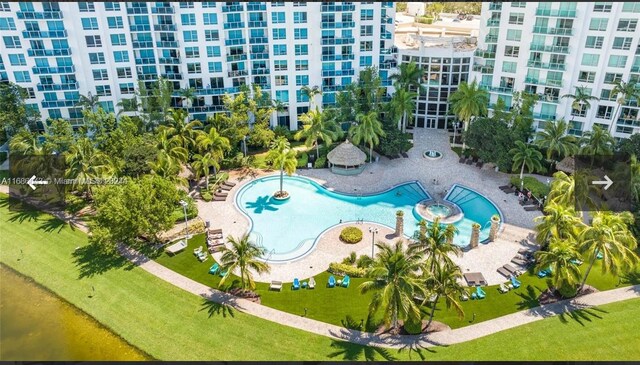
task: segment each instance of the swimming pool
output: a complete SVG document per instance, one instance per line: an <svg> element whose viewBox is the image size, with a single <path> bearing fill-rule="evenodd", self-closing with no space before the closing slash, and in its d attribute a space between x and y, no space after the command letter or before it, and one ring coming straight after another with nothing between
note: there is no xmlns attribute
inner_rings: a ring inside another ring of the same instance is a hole
<svg viewBox="0 0 640 365"><path fill-rule="evenodd" d="M279 189L279 176L269 176L249 182L236 193L236 204L251 221L250 234L253 241L267 249L266 257L271 262L286 262L301 258L313 250L317 237L325 230L339 223L359 220L370 221L395 228L396 211L401 210L405 213L405 233L411 235L416 228L419 218L414 209L417 203L432 198L418 182L407 182L380 193L370 195L337 193L326 188L311 179L298 176L284 177L284 189L290 193L291 198L285 201L278 201L272 198L272 194ZM463 187L455 186L448 194L461 202L460 209L493 208L489 213L474 213L455 224L460 232L453 242L461 246L468 246L473 219L480 219L479 223L483 226L485 216L489 218L498 211L492 203L478 205L478 201L457 193ZM488 228L481 231L481 240L488 238ZM470 190L464 190L470 194L478 194ZM362 229L368 229L365 224Z"/></svg>

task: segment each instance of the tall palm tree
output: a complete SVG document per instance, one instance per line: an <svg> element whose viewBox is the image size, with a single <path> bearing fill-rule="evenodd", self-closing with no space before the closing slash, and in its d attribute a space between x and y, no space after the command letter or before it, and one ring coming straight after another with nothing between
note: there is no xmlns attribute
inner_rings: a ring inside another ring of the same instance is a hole
<svg viewBox="0 0 640 365"><path fill-rule="evenodd" d="M398 129L405 133L407 121L413 118L413 114L416 107L415 101L418 95L417 93L405 90L406 89L398 89L393 96L390 103L394 111L394 115L399 115L400 117L398 124Z"/></svg>
<svg viewBox="0 0 640 365"><path fill-rule="evenodd" d="M452 254L460 256L462 252L460 248L453 244L453 240L458 231L456 227L450 224L446 225L440 223L440 217L436 217L434 221L427 226L426 235L420 237L419 242L410 249L422 253L425 257L425 263L424 267L430 272L435 270L438 265L449 266L455 266L449 255Z"/></svg>
<svg viewBox="0 0 640 365"><path fill-rule="evenodd" d="M590 195L597 192L597 188L591 183L595 178L583 169L579 169L572 175L568 175L561 171L554 173L554 179L551 185L551 189L548 198L548 202L555 203L566 206L574 206L580 211L586 207L596 208L594 201Z"/></svg>
<svg viewBox="0 0 640 365"><path fill-rule="evenodd" d="M110 162L109 157L102 152L98 150L88 138L82 138L72 145L65 158L67 166L67 178L72 179L77 182L72 185L75 188L82 187L90 200L92 196L92 192L90 180L98 178L102 178L110 176L114 171L113 166Z"/></svg>
<svg viewBox="0 0 640 365"><path fill-rule="evenodd" d="M237 268L240 272L241 289L245 289L248 285L250 289L255 289L255 284L251 270L257 273L266 273L270 272L270 266L259 258L265 255L265 249L250 241L248 233L239 238L235 238L230 235L227 240L231 247L223 246L221 250L222 255L220 261L223 272L226 272L219 284L219 287L223 286L230 274Z"/></svg>
<svg viewBox="0 0 640 365"><path fill-rule="evenodd" d="M119 101L117 102L116 106L118 110L116 116L120 116L123 112L135 112L135 115L139 115L138 114L140 108L140 104L136 96L135 96L131 98L123 98Z"/></svg>
<svg viewBox="0 0 640 365"><path fill-rule="evenodd" d="M401 63L398 68L399 72L395 74L390 76L389 79L393 81L396 92L402 89L406 91L423 91L424 89L421 83L423 75L425 74L425 70L418 66L413 60L408 63Z"/></svg>
<svg viewBox="0 0 640 365"><path fill-rule="evenodd" d="M94 95L89 91L85 97L85 95L81 95L79 96L79 100L76 104L75 106L78 107L82 107L83 110L89 110L95 113L96 109L96 108L99 104L99 97L98 95Z"/></svg>
<svg viewBox="0 0 640 365"><path fill-rule="evenodd" d="M182 146L182 141L174 137L170 136L168 131L166 129L160 130L157 136L156 148L158 149L160 155L163 155L171 159L173 159L179 162L186 162L188 159L188 150Z"/></svg>
<svg viewBox="0 0 640 365"><path fill-rule="evenodd" d="M602 273L611 272L614 276L633 267L638 261L638 257L634 251L637 247L637 241L629 229L634 220L633 215L629 212L616 213L609 211L595 211L593 214L593 220L590 226L585 229L579 239L578 248L581 253L586 254L589 261L589 265L585 273L581 283L580 290L584 287L589 274L597 258L598 254L602 254Z"/></svg>
<svg viewBox="0 0 640 365"><path fill-rule="evenodd" d="M179 174L181 170L182 165L180 161L164 153L159 153L156 159L148 163L152 173L161 177L173 183L181 185L186 186L187 182L186 179L180 177Z"/></svg>
<svg viewBox="0 0 640 365"><path fill-rule="evenodd" d="M196 138L196 142L197 148L202 154L208 152L218 161L222 160L224 157L224 153L231 150L231 145L229 139L219 134L217 129L215 127L211 127L207 133L203 132L198 134Z"/></svg>
<svg viewBox="0 0 640 365"><path fill-rule="evenodd" d="M562 239L576 238L580 235L585 226L584 222L576 212L573 205L565 205L552 202L548 202L544 207L545 214L541 216L534 218L534 221L538 223L536 226L536 240L541 246L546 247L549 240L553 238Z"/></svg>
<svg viewBox="0 0 640 365"><path fill-rule="evenodd" d="M585 132L581 142L582 144L580 151L582 154L591 156L591 163L593 164L595 156L610 155L612 154L615 146L615 140L606 129L601 128L597 125L594 125L591 131Z"/></svg>
<svg viewBox="0 0 640 365"><path fill-rule="evenodd" d="M554 122L550 120L546 122L543 130L538 132L535 144L546 151L546 159L555 163L561 160L565 157L569 156L577 152L578 148L576 137L567 134L568 128L568 124L564 119L560 119Z"/></svg>
<svg viewBox="0 0 640 365"><path fill-rule="evenodd" d="M322 91L317 85L312 87L307 86L309 85L305 85L301 87L301 93L309 98L309 109L311 112L315 96L320 95L322 95Z"/></svg>
<svg viewBox="0 0 640 365"><path fill-rule="evenodd" d="M371 111L366 114L357 114L356 119L357 125L351 127L349 131L351 138L355 144L359 144L362 142L369 144L369 162L372 163L372 152L373 146L379 144L379 137L387 135L382 128L382 124L378 119L378 111Z"/></svg>
<svg viewBox="0 0 640 365"><path fill-rule="evenodd" d="M574 237L570 237L563 239L552 237L547 251L539 251L535 253L536 261L536 271L542 270L550 267L552 272L551 283L560 293L573 293L577 284L579 283L581 274L579 267L576 260L580 255L577 249L577 243Z"/></svg>
<svg viewBox="0 0 640 365"><path fill-rule="evenodd" d="M279 194L284 196L283 183L284 175L285 171L289 176L295 172L297 165L296 150L290 148L290 144L284 136L282 136L275 139L272 143L269 151L266 157L273 162L273 165L280 169L280 187Z"/></svg>
<svg viewBox="0 0 640 365"><path fill-rule="evenodd" d="M188 112L183 109L170 109L169 114L170 118L166 122L167 124L159 127L159 130L166 130L168 136L179 141L182 147L188 150L195 144L195 140L198 134L198 130L195 128L203 126L199 120L187 121L189 116Z"/></svg>
<svg viewBox="0 0 640 365"><path fill-rule="evenodd" d="M529 172L540 171L543 169L541 162L542 158L542 155L535 147L528 145L521 141L516 141L515 144L517 146L510 150L508 154L512 155L513 161L512 171L520 167L520 179L522 182L525 166Z"/></svg>
<svg viewBox="0 0 640 365"><path fill-rule="evenodd" d="M434 271L423 271L425 280L425 286L428 292L436 295L431 305L431 309L427 326L428 329L433 320L437 304L441 298L445 300L447 309L454 308L460 319L464 318L464 312L461 305L458 300L461 295L466 294L466 289L460 284L462 276L459 266L437 265Z"/></svg>
<svg viewBox="0 0 640 365"><path fill-rule="evenodd" d="M478 117L485 116L487 113L487 106L489 102L489 95L487 91L480 88L475 80L470 84L464 82L459 85L457 90L449 97L449 101L452 105L452 111L458 118L464 122L464 131L466 132L472 120ZM463 149L467 147L463 140Z"/></svg>
<svg viewBox="0 0 640 365"><path fill-rule="evenodd" d="M295 140L305 139L305 144L308 148L315 144L316 150L316 156L320 157L319 150L319 144L318 140L321 140L328 146L341 135L339 127L335 121L325 117L324 113L320 112L316 106L316 111L311 111L300 116L300 120L303 124L303 129L299 130L294 136Z"/></svg>
<svg viewBox="0 0 640 365"><path fill-rule="evenodd" d="M420 269L422 255L418 251L404 251L402 240L398 240L395 244L391 245L381 242L376 243L378 253L367 274L372 280L364 282L359 286L359 290L363 294L373 291L374 295L369 306L369 312L372 316L381 309L384 313L383 319L387 327L390 323L393 329L398 329L398 320L410 316L417 319L420 314L419 307L414 303L413 296L417 293L423 293L417 273Z"/></svg>
<svg viewBox="0 0 640 365"><path fill-rule="evenodd" d="M196 91L195 89L190 87L191 88L180 89L179 92L180 98L182 102L182 106L184 109L189 108L190 108L197 95L196 96Z"/></svg>
<svg viewBox="0 0 640 365"><path fill-rule="evenodd" d="M210 168L213 167L214 171L220 168L218 159L214 155L212 152L207 152L203 154L195 154L193 157L193 161L191 164L195 171L196 177L198 180L203 176L205 177L206 187L207 191L209 188L209 184Z"/></svg>
<svg viewBox="0 0 640 365"><path fill-rule="evenodd" d="M619 96L616 101L617 103L616 111L614 113L612 121L608 129L609 133L611 133L614 125L618 119L621 106L625 104L629 101L633 99L640 100L640 85L634 80L630 80L627 82L621 81L623 80L619 80L614 83L614 87L611 91L611 95L617 95Z"/></svg>
<svg viewBox="0 0 640 365"><path fill-rule="evenodd" d="M601 100L597 97L593 96L588 92L586 87L576 87L576 90L575 94L566 94L561 96L561 98L573 99L571 106L573 111L585 112L586 113L591 106L591 101L597 101ZM576 115L572 115L572 122L575 116Z"/></svg>

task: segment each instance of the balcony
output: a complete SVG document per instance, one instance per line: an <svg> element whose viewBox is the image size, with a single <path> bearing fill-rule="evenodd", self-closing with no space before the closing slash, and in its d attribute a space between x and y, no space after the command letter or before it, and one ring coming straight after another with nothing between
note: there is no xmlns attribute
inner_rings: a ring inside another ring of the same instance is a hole
<svg viewBox="0 0 640 365"><path fill-rule="evenodd" d="M127 7L127 14L131 15L132 14L148 14L148 10L146 6L144 7L139 7L131 8Z"/></svg>
<svg viewBox="0 0 640 365"><path fill-rule="evenodd" d="M155 59L153 58L136 58L135 60L135 64L139 65L144 64L155 64Z"/></svg>
<svg viewBox="0 0 640 365"><path fill-rule="evenodd" d="M474 51L474 56L486 59L495 59L496 55L496 52L492 52L479 49L476 49L475 53Z"/></svg>
<svg viewBox="0 0 640 365"><path fill-rule="evenodd" d="M21 11L16 13L19 20L20 19L63 19L62 11L50 11L34 12L28 11L30 12L23 12Z"/></svg>
<svg viewBox="0 0 640 365"><path fill-rule="evenodd" d="M157 47L162 48L178 48L178 42L176 41L157 41L156 44Z"/></svg>
<svg viewBox="0 0 640 365"><path fill-rule="evenodd" d="M556 53L569 54L569 47L567 46L563 46L543 45L531 43L530 46L530 50L535 51L541 51L545 52Z"/></svg>
<svg viewBox="0 0 640 365"><path fill-rule="evenodd" d="M488 19L486 23L486 25L492 27L499 26L500 24L500 19Z"/></svg>
<svg viewBox="0 0 640 365"><path fill-rule="evenodd" d="M65 66L61 67L33 67L31 71L35 74L54 74L71 73L75 72L75 67L73 66Z"/></svg>
<svg viewBox="0 0 640 365"><path fill-rule="evenodd" d="M268 42L268 38L266 37L251 37L253 38L249 38L249 43L252 44L267 44Z"/></svg>
<svg viewBox="0 0 640 365"><path fill-rule="evenodd" d="M398 53L398 49L396 47L393 47L389 48L381 49L380 52L381 55L387 55L396 54Z"/></svg>
<svg viewBox="0 0 640 365"><path fill-rule="evenodd" d="M57 30L53 31L23 31L22 33L24 38L28 39L47 38L66 38L67 36L67 31L65 30Z"/></svg>
<svg viewBox="0 0 640 365"><path fill-rule="evenodd" d="M186 109L190 113L196 113L215 112L220 112L225 111L225 109L224 105L206 105L202 106L192 106L192 107Z"/></svg>
<svg viewBox="0 0 640 365"><path fill-rule="evenodd" d="M155 25L154 26L154 31L175 31L177 30L177 26L174 24L157 24Z"/></svg>
<svg viewBox="0 0 640 365"><path fill-rule="evenodd" d="M559 96L555 96L555 95L539 93L539 101L543 102L558 103L560 99Z"/></svg>
<svg viewBox="0 0 640 365"><path fill-rule="evenodd" d="M269 59L269 53L267 52L262 52L260 53L252 53L250 54L250 58L251 60L262 59Z"/></svg>
<svg viewBox="0 0 640 365"><path fill-rule="evenodd" d="M245 27L245 23L243 22L232 22L228 23L224 23L224 29L234 29L243 28Z"/></svg>
<svg viewBox="0 0 640 365"><path fill-rule="evenodd" d="M498 93L511 94L513 93L513 86L508 86L504 85L498 86L493 86L484 84L480 84L479 87L481 88L489 91Z"/></svg>
<svg viewBox="0 0 640 365"><path fill-rule="evenodd" d="M536 11L536 15L539 16L556 17L571 18L575 18L576 16L576 10L572 10L550 9L545 9L537 8Z"/></svg>
<svg viewBox="0 0 640 365"><path fill-rule="evenodd" d="M497 35L487 35L485 38L485 42L488 43L497 43L498 37Z"/></svg>
<svg viewBox="0 0 640 365"><path fill-rule="evenodd" d="M525 83L537 85L549 86L558 87L562 87L563 83L562 80L557 80L551 79L545 80L535 79L537 78L526 77L525 79Z"/></svg>
<svg viewBox="0 0 640 365"><path fill-rule="evenodd" d="M540 68L543 69L556 70L560 70L565 71L566 69L566 64L562 63L549 63L531 60L529 60L527 64L528 67Z"/></svg>
<svg viewBox="0 0 640 365"><path fill-rule="evenodd" d="M264 3L248 3L247 6L247 10L250 11L266 11L266 4Z"/></svg>
<svg viewBox="0 0 640 365"><path fill-rule="evenodd" d="M354 44L355 42L355 38L351 37L347 37L343 38L322 38L322 45L337 45Z"/></svg>
<svg viewBox="0 0 640 365"><path fill-rule="evenodd" d="M332 4L328 5L324 5L324 3L321 7L321 11L324 12L331 12L331 13L335 12L339 12L350 11L350 12L355 11L355 6L354 4L344 5L334 5Z"/></svg>
<svg viewBox="0 0 640 365"><path fill-rule="evenodd" d="M43 108L48 108L67 107L74 107L78 102L78 100L56 100L54 101L42 101L41 104Z"/></svg>
<svg viewBox="0 0 640 365"><path fill-rule="evenodd" d="M244 10L244 8L242 4L239 4L235 5L229 5L222 6L222 12L240 12Z"/></svg>
<svg viewBox="0 0 640 365"><path fill-rule="evenodd" d="M534 119L536 119L545 121L550 120L554 120L556 119L556 115L544 114L538 113L534 113L533 116Z"/></svg>
<svg viewBox="0 0 640 365"><path fill-rule="evenodd" d="M354 54L335 54L331 55L322 55L322 61L339 61L350 60L354 60L355 57Z"/></svg>
<svg viewBox="0 0 640 365"><path fill-rule="evenodd" d="M379 69L389 69L396 68L397 66L397 62L394 60L390 60L388 59L381 63L380 62Z"/></svg>
<svg viewBox="0 0 640 365"><path fill-rule="evenodd" d="M473 71L478 72L485 74L488 74L493 73L494 69L494 66L490 65L484 65L474 64L473 67Z"/></svg>
<svg viewBox="0 0 640 365"><path fill-rule="evenodd" d="M251 28L266 28L267 26L267 22L265 21L249 21L248 23L248 27Z"/></svg>
<svg viewBox="0 0 640 365"><path fill-rule="evenodd" d="M33 57L60 56L67 56L71 55L71 49L67 48L63 48L65 49L28 49L28 55Z"/></svg>
<svg viewBox="0 0 640 365"><path fill-rule="evenodd" d="M322 22L322 29L333 29L350 28L354 28L355 26L355 22Z"/></svg>
<svg viewBox="0 0 640 365"><path fill-rule="evenodd" d="M640 66L632 66L630 72L635 73L636 73L640 72Z"/></svg>
<svg viewBox="0 0 640 365"><path fill-rule="evenodd" d="M140 48L153 48L153 42L151 41L133 41L132 43L132 47L135 49Z"/></svg>
<svg viewBox="0 0 640 365"><path fill-rule="evenodd" d="M225 45L227 46L242 45L246 44L246 39L242 38L237 38L239 39L229 39L225 40Z"/></svg>
<svg viewBox="0 0 640 365"><path fill-rule="evenodd" d="M251 70L252 75L261 75L270 74L270 69L268 68L257 68Z"/></svg>
<svg viewBox="0 0 640 365"><path fill-rule="evenodd" d="M148 24L133 24L129 26L131 32L144 32L149 31L151 30L151 26Z"/></svg>
<svg viewBox="0 0 640 365"><path fill-rule="evenodd" d="M247 76L248 74L247 70L236 70L234 71L228 71L228 77L238 77Z"/></svg>
<svg viewBox="0 0 640 365"><path fill-rule="evenodd" d="M326 77L345 76L352 76L354 75L354 71L355 70L352 69L348 70L323 70L322 73L322 77Z"/></svg>
<svg viewBox="0 0 640 365"><path fill-rule="evenodd" d="M387 31L383 31L382 33L381 31L381 39L385 39L388 40L392 39L392 33Z"/></svg>
<svg viewBox="0 0 640 365"><path fill-rule="evenodd" d="M567 35L569 36L573 34L573 29L571 28L553 28L543 27L537 26L539 27L534 27L533 32L535 34L561 35Z"/></svg>
<svg viewBox="0 0 640 365"><path fill-rule="evenodd" d="M500 3L493 2L489 4L489 10L501 11L502 9L502 4Z"/></svg>
<svg viewBox="0 0 640 365"><path fill-rule="evenodd" d="M73 83L59 84L40 84L42 83L37 84L37 87L38 91L50 91L71 90L75 90L79 89L79 85L78 81Z"/></svg>
<svg viewBox="0 0 640 365"><path fill-rule="evenodd" d="M175 12L173 6L168 6L158 7L152 6L151 8L152 14L174 14Z"/></svg>
<svg viewBox="0 0 640 365"><path fill-rule="evenodd" d="M180 58L174 57L163 57L158 59L158 63L163 64L179 64L181 63Z"/></svg>
<svg viewBox="0 0 640 365"><path fill-rule="evenodd" d="M323 92L328 92L341 91L345 89L345 86L343 85L326 85L321 87Z"/></svg>
<svg viewBox="0 0 640 365"><path fill-rule="evenodd" d="M171 80L182 80L182 75L179 73L163 73L160 75L164 78ZM154 76L153 74L152 76Z"/></svg>
<svg viewBox="0 0 640 365"><path fill-rule="evenodd" d="M241 53L243 54L234 54L236 55L228 54L226 55L227 62L242 61L247 59L247 54Z"/></svg>
<svg viewBox="0 0 640 365"><path fill-rule="evenodd" d="M383 16L382 17L382 23L385 24L393 24L394 22L394 20L390 17L385 15Z"/></svg>

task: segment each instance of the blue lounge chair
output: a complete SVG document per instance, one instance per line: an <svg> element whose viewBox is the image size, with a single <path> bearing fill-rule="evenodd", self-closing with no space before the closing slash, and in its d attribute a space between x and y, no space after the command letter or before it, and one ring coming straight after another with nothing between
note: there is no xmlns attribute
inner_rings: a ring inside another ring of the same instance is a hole
<svg viewBox="0 0 640 365"><path fill-rule="evenodd" d="M328 280L328 287L332 288L335 287L336 281L333 275L331 275Z"/></svg>
<svg viewBox="0 0 640 365"><path fill-rule="evenodd" d="M292 290L296 290L300 289L300 285L299 280L298 278L294 278L292 285Z"/></svg>
<svg viewBox="0 0 640 365"><path fill-rule="evenodd" d="M342 283L342 287L348 288L350 283L350 277L347 275L343 278Z"/></svg>
<svg viewBox="0 0 640 365"><path fill-rule="evenodd" d="M510 278L513 288L519 288L521 286L521 282L518 280L512 275L511 274Z"/></svg>
<svg viewBox="0 0 640 365"><path fill-rule="evenodd" d="M481 287L482 286L477 286L475 295L476 294L478 299L484 299L486 297L486 293L484 291Z"/></svg>
<svg viewBox="0 0 640 365"><path fill-rule="evenodd" d="M214 263L210 268L209 270L209 274L215 275L219 269L219 265L218 263Z"/></svg>
<svg viewBox="0 0 640 365"><path fill-rule="evenodd" d="M227 271L221 272L223 271L220 271L219 276L222 277L226 276L227 275Z"/></svg>
<svg viewBox="0 0 640 365"><path fill-rule="evenodd" d="M538 277L543 278L543 277L550 276L552 274L552 270L551 267L546 268L548 269L544 269L538 272Z"/></svg>
<svg viewBox="0 0 640 365"><path fill-rule="evenodd" d="M603 254L601 252L597 252L597 256L596 254L597 259L603 259Z"/></svg>

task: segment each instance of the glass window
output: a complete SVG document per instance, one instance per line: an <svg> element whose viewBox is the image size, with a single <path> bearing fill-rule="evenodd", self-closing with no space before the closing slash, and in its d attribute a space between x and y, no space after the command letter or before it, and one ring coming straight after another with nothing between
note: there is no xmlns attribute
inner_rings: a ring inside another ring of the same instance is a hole
<svg viewBox="0 0 640 365"><path fill-rule="evenodd" d="M361 41L360 44L360 51L372 51L373 43L372 41Z"/></svg>
<svg viewBox="0 0 640 365"><path fill-rule="evenodd" d="M113 16L115 17L107 17L107 21L109 29L122 29L123 27L123 22L122 17L118 16Z"/></svg>
<svg viewBox="0 0 640 365"><path fill-rule="evenodd" d="M194 8L194 2L180 2L180 8Z"/></svg>
<svg viewBox="0 0 640 365"><path fill-rule="evenodd" d="M303 40L308 38L308 30L305 28L295 28L294 31L294 39L299 40Z"/></svg>
<svg viewBox="0 0 640 365"><path fill-rule="evenodd" d="M274 70L277 71L286 71L288 67L287 66L287 61L285 60L274 60Z"/></svg>
<svg viewBox="0 0 640 365"><path fill-rule="evenodd" d="M622 80L622 74L620 73L605 73L604 82L606 84L614 84Z"/></svg>
<svg viewBox="0 0 640 365"><path fill-rule="evenodd" d="M201 73L201 64L199 63L187 63L187 69L189 74Z"/></svg>
<svg viewBox="0 0 640 365"><path fill-rule="evenodd" d="M95 11L95 7L94 2L78 2L79 11L82 12L93 12Z"/></svg>
<svg viewBox="0 0 640 365"><path fill-rule="evenodd" d="M189 13L185 14L181 14L181 22L183 26L188 25L196 25L196 18L194 13Z"/></svg>
<svg viewBox="0 0 640 365"><path fill-rule="evenodd" d="M607 13L611 12L612 4L612 2L595 2L594 5L593 11L596 12L600 12Z"/></svg>
<svg viewBox="0 0 640 365"><path fill-rule="evenodd" d="M188 58L195 58L199 57L199 47L195 46L197 47L185 47L185 57Z"/></svg>
<svg viewBox="0 0 640 365"><path fill-rule="evenodd" d="M282 40L286 39L286 28L274 28L273 30L272 28L273 39L276 40Z"/></svg>
<svg viewBox="0 0 640 365"><path fill-rule="evenodd" d="M360 30L360 35L363 36L372 36L373 34L373 26L371 25L361 25Z"/></svg>
<svg viewBox="0 0 640 365"><path fill-rule="evenodd" d="M507 40L515 41L519 41L521 40L522 30L510 29L508 29L507 32Z"/></svg>
<svg viewBox="0 0 640 365"><path fill-rule="evenodd" d="M289 101L289 94L288 90L277 90L275 93L275 98L280 102L284 103L288 103Z"/></svg>
<svg viewBox="0 0 640 365"><path fill-rule="evenodd" d="M218 30L214 30L208 29L206 30L205 31L205 40L208 41L218 41L219 39L219 32Z"/></svg>
<svg viewBox="0 0 640 365"><path fill-rule="evenodd" d="M26 60L24 55L22 54L9 54L9 61L12 66L26 66Z"/></svg>
<svg viewBox="0 0 640 365"><path fill-rule="evenodd" d="M612 48L614 49L621 50L629 50L631 47L631 43L632 45L633 38L629 37L615 37L614 40Z"/></svg>
<svg viewBox="0 0 640 365"><path fill-rule="evenodd" d="M517 62L505 61L503 61L502 67L502 71L504 72L515 73L517 68Z"/></svg>
<svg viewBox="0 0 640 365"><path fill-rule="evenodd" d="M106 64L104 55L102 52L98 52L96 53L89 53L89 56L90 64Z"/></svg>
<svg viewBox="0 0 640 365"><path fill-rule="evenodd" d="M107 70L105 69L94 69L93 71L92 69L93 77L94 81L102 81L107 80L109 79Z"/></svg>
<svg viewBox="0 0 640 365"><path fill-rule="evenodd" d="M294 46L296 56L308 55L308 45L306 44L298 44Z"/></svg>
<svg viewBox="0 0 640 365"><path fill-rule="evenodd" d="M114 59L116 63L127 62L129 62L129 56L128 51L124 50L125 51L115 51L113 52L114 56Z"/></svg>
<svg viewBox="0 0 640 365"><path fill-rule="evenodd" d="M640 2L624 2L622 9L622 13L623 12L640 13Z"/></svg>
<svg viewBox="0 0 640 365"><path fill-rule="evenodd" d="M84 30L99 30L97 18L93 17L90 18L81 18L81 20L82 26Z"/></svg>
<svg viewBox="0 0 640 365"><path fill-rule="evenodd" d="M307 75L296 75L296 86L301 86L308 85L309 83L309 76Z"/></svg>
<svg viewBox="0 0 640 365"><path fill-rule="evenodd" d="M113 46L121 46L126 45L126 38L125 34L111 34L110 36L111 42Z"/></svg>
<svg viewBox="0 0 640 365"><path fill-rule="evenodd" d="M105 10L110 11L119 11L120 9L120 4L117 2L104 2Z"/></svg>
<svg viewBox="0 0 640 365"><path fill-rule="evenodd" d="M617 31L622 31L635 32L637 26L638 20L636 19L622 19L618 21Z"/></svg>
<svg viewBox="0 0 640 365"><path fill-rule="evenodd" d="M220 57L221 55L221 51L219 46L207 46L207 56L210 57Z"/></svg>
<svg viewBox="0 0 640 365"><path fill-rule="evenodd" d="M21 48L21 45L20 40L18 36L3 36L3 40L6 48Z"/></svg>
<svg viewBox="0 0 640 365"><path fill-rule="evenodd" d="M522 25L524 21L524 13L510 13L509 16L509 24Z"/></svg>
<svg viewBox="0 0 640 365"><path fill-rule="evenodd" d="M277 24L285 23L286 19L285 14L285 12L273 12L272 15L272 23Z"/></svg>
<svg viewBox="0 0 640 365"><path fill-rule="evenodd" d="M589 30L602 31L606 31L608 23L608 19L606 18L592 18L590 22L589 29Z"/></svg>
<svg viewBox="0 0 640 365"><path fill-rule="evenodd" d="M373 20L374 14L373 9L361 9L360 15L360 19L364 21L367 20Z"/></svg>
<svg viewBox="0 0 640 365"><path fill-rule="evenodd" d="M288 76L286 75L276 75L275 78L275 85L278 86L287 86L288 84Z"/></svg>
<svg viewBox="0 0 640 365"><path fill-rule="evenodd" d="M584 53L582 59L581 65L588 66L597 66L599 61L599 55L595 54L592 54Z"/></svg>
<svg viewBox="0 0 640 365"><path fill-rule="evenodd" d="M280 45L274 45L273 48L273 54L276 56L282 55L286 55L287 53L287 49L286 45L282 44L278 44Z"/></svg>
<svg viewBox="0 0 640 365"><path fill-rule="evenodd" d="M187 42L196 42L198 41L197 32L196 30L190 30L186 31L183 31L184 41Z"/></svg>
<svg viewBox="0 0 640 365"><path fill-rule="evenodd" d="M307 23L307 12L294 12L294 23L298 24Z"/></svg>
<svg viewBox="0 0 640 365"><path fill-rule="evenodd" d="M13 18L0 18L0 30L16 30L16 27L15 22Z"/></svg>
<svg viewBox="0 0 640 365"><path fill-rule="evenodd" d="M360 56L359 64L361 68L362 67L371 66L372 64L372 56Z"/></svg>
<svg viewBox="0 0 640 365"><path fill-rule="evenodd" d="M601 49L603 45L604 37L600 36L587 36L586 41L585 48L597 49Z"/></svg>
<svg viewBox="0 0 640 365"><path fill-rule="evenodd" d="M505 51L504 55L506 56L513 57L518 57L519 55L519 46L505 46Z"/></svg>
<svg viewBox="0 0 640 365"><path fill-rule="evenodd" d="M97 96L111 96L111 89L110 85L97 85L96 88L96 92Z"/></svg>
<svg viewBox="0 0 640 365"><path fill-rule="evenodd" d="M98 35L93 35L89 36L85 36L87 47L101 47L102 45L101 41L101 37Z"/></svg>
<svg viewBox="0 0 640 365"><path fill-rule="evenodd" d="M119 68L116 68L116 71L118 78L130 78L132 77L131 68L127 67L123 67Z"/></svg>
<svg viewBox="0 0 640 365"><path fill-rule="evenodd" d="M205 25L214 25L218 24L217 18L217 14L215 13L204 13L203 16L203 21Z"/></svg>
<svg viewBox="0 0 640 365"><path fill-rule="evenodd" d="M309 61L307 60L296 60L295 63L295 67L296 71L307 71L309 67Z"/></svg>
<svg viewBox="0 0 640 365"><path fill-rule="evenodd" d="M208 68L209 72L213 73L216 72L222 72L222 63L220 62L208 62Z"/></svg>
<svg viewBox="0 0 640 365"><path fill-rule="evenodd" d="M586 71L580 71L578 81L580 82L584 82L593 83L595 80L596 72Z"/></svg>
<svg viewBox="0 0 640 365"><path fill-rule="evenodd" d="M608 66L611 67L615 67L620 68L625 67L627 60L627 56L617 55L611 55L609 59Z"/></svg>

